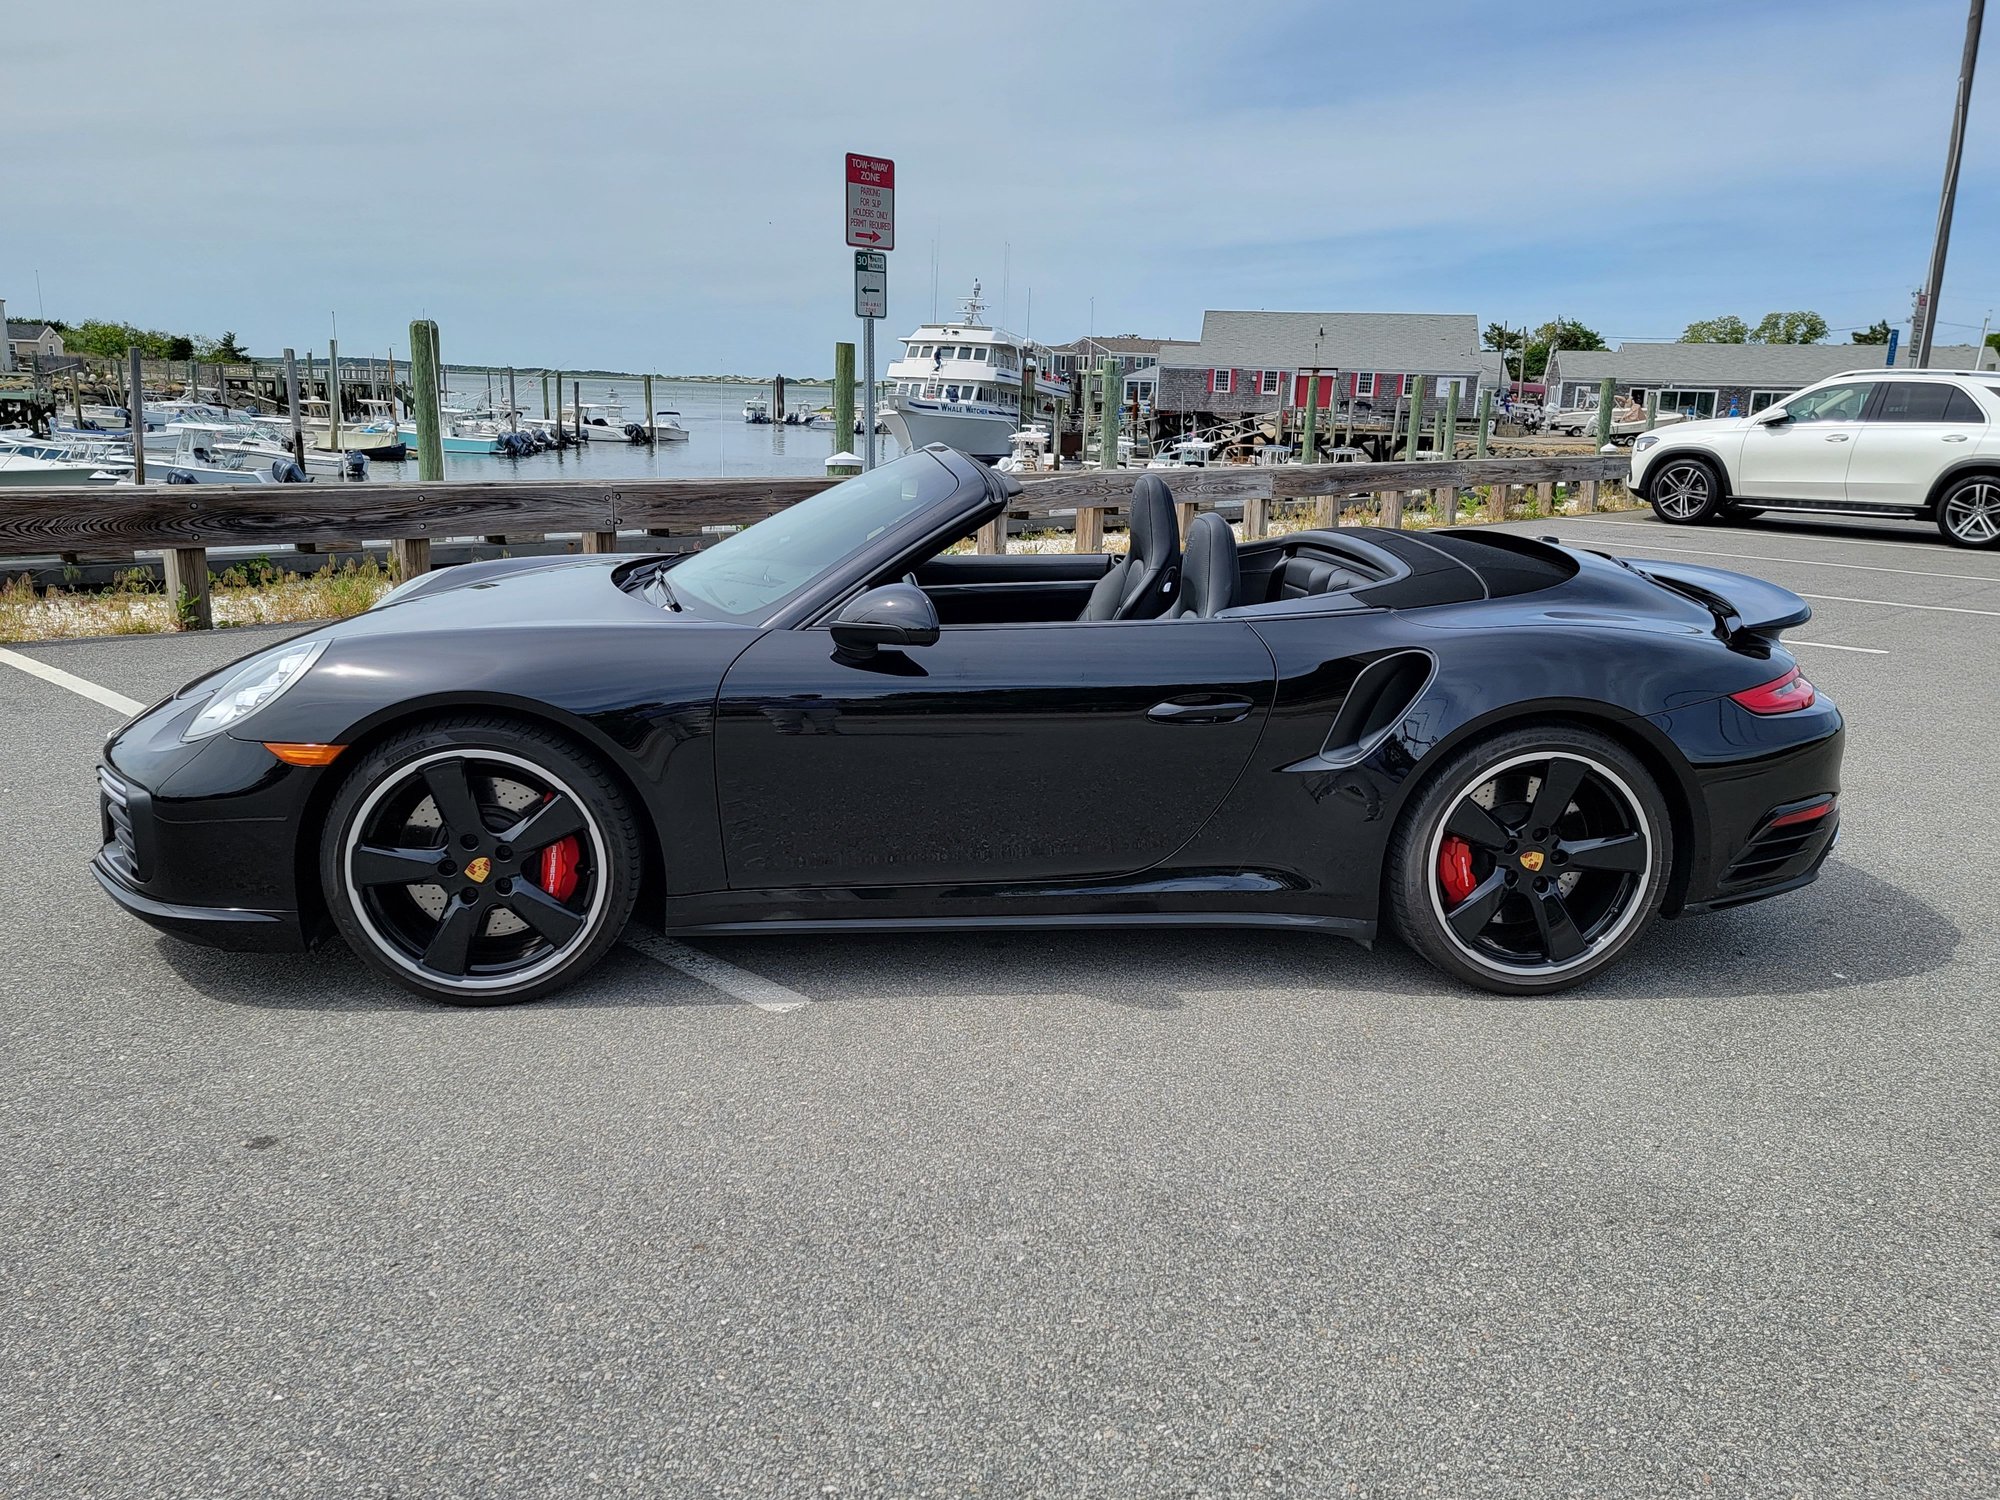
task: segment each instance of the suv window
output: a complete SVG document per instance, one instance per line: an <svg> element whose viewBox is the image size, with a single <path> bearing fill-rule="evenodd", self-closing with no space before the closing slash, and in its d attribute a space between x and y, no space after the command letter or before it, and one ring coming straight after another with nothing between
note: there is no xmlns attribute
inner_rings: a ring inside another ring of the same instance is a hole
<svg viewBox="0 0 2000 1500"><path fill-rule="evenodd" d="M1895 422L1952 423L1982 423L1984 418L1971 398L1956 386L1940 382L1889 382L1873 420Z"/></svg>
<svg viewBox="0 0 2000 1500"><path fill-rule="evenodd" d="M1787 415L1796 422L1854 421L1860 419L1874 384L1857 382L1829 386L1793 397L1784 404Z"/></svg>

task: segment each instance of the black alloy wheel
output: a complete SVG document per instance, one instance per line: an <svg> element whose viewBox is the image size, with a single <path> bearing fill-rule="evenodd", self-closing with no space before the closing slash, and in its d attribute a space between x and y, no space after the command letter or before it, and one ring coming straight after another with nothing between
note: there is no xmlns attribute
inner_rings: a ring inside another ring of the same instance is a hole
<svg viewBox="0 0 2000 1500"><path fill-rule="evenodd" d="M1507 733L1464 752L1431 779L1401 823L1392 849L1391 908L1399 935L1433 964L1471 983L1504 994L1542 993L1571 986L1609 965L1647 928L1662 901L1671 861L1671 824L1662 796L1645 768L1614 741L1567 725Z"/></svg>
<svg viewBox="0 0 2000 1500"><path fill-rule="evenodd" d="M1650 502L1657 516L1670 524L1694 524L1718 519L1723 509L1720 483L1715 471L1707 462L1693 458L1669 459L1647 482Z"/></svg>
<svg viewBox="0 0 2000 1500"><path fill-rule="evenodd" d="M459 1004L490 1004L534 999L579 977L615 943L632 911L641 864L637 835L616 788L601 768L554 734L504 721L462 720L433 723L398 735L370 752L344 782L331 808L321 851L321 873L327 904L344 939L376 972L424 996Z"/></svg>
<svg viewBox="0 0 2000 1500"><path fill-rule="evenodd" d="M1968 478L1953 485L1938 501L1936 519L1940 532L1949 543L1967 548L1990 548L2000 543L2000 476L1982 474Z"/></svg>

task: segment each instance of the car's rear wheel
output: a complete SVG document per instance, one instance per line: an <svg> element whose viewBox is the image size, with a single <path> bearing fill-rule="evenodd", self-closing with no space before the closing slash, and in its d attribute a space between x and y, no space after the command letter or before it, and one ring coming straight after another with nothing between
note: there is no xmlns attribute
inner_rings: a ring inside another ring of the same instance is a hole
<svg viewBox="0 0 2000 1500"><path fill-rule="evenodd" d="M642 866L638 835L617 786L601 767L553 732L506 721L467 718L433 721L398 734L369 751L336 792L321 842L321 878L327 905L343 938L374 971L424 996L452 1004L485 1005L536 999L578 978L615 944L633 909Z"/></svg>
<svg viewBox="0 0 2000 1500"><path fill-rule="evenodd" d="M1720 479L1713 467L1699 458L1668 459L1648 481L1650 502L1658 518L1671 524L1695 524L1719 519L1724 509Z"/></svg>
<svg viewBox="0 0 2000 1500"><path fill-rule="evenodd" d="M1972 548L1988 548L2000 543L2000 476L1979 475L1957 482L1940 498L1936 514L1937 525L1945 539L1955 545Z"/></svg>
<svg viewBox="0 0 2000 1500"><path fill-rule="evenodd" d="M1664 799L1649 772L1628 751L1604 736L1575 727L1552 725L1508 732L1469 747L1429 779L1400 823L1391 848L1389 903L1396 929L1405 942L1437 967L1473 985L1508 995L1543 993L1575 985L1609 966L1645 931L1661 905L1672 860L1672 829Z"/></svg>

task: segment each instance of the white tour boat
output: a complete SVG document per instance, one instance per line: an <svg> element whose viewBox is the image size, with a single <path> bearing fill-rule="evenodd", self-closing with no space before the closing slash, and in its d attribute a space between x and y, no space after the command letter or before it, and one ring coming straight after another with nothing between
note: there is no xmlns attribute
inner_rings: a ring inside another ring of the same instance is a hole
<svg viewBox="0 0 2000 1500"><path fill-rule="evenodd" d="M1020 421L1022 366L1030 357L1036 365L1035 413L1069 393L1066 383L1049 375L1053 360L1047 348L984 323L979 283L975 281L972 296L964 303L964 317L957 322L925 324L904 339L905 357L891 363L886 373L891 389L888 412L882 414L892 433L906 450L939 442L990 463L1008 455Z"/></svg>

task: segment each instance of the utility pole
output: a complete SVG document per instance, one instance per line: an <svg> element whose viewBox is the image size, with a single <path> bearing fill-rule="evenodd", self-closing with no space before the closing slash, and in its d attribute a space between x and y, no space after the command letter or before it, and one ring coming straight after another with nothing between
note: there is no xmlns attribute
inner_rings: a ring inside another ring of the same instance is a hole
<svg viewBox="0 0 2000 1500"><path fill-rule="evenodd" d="M1928 294L1919 310L1920 324L1914 331L1913 365L1921 369L1931 363L1938 302L1946 261L1969 106L1983 20L1984 0L1970 0L1969 12L1935 238L1925 289Z"/></svg>

